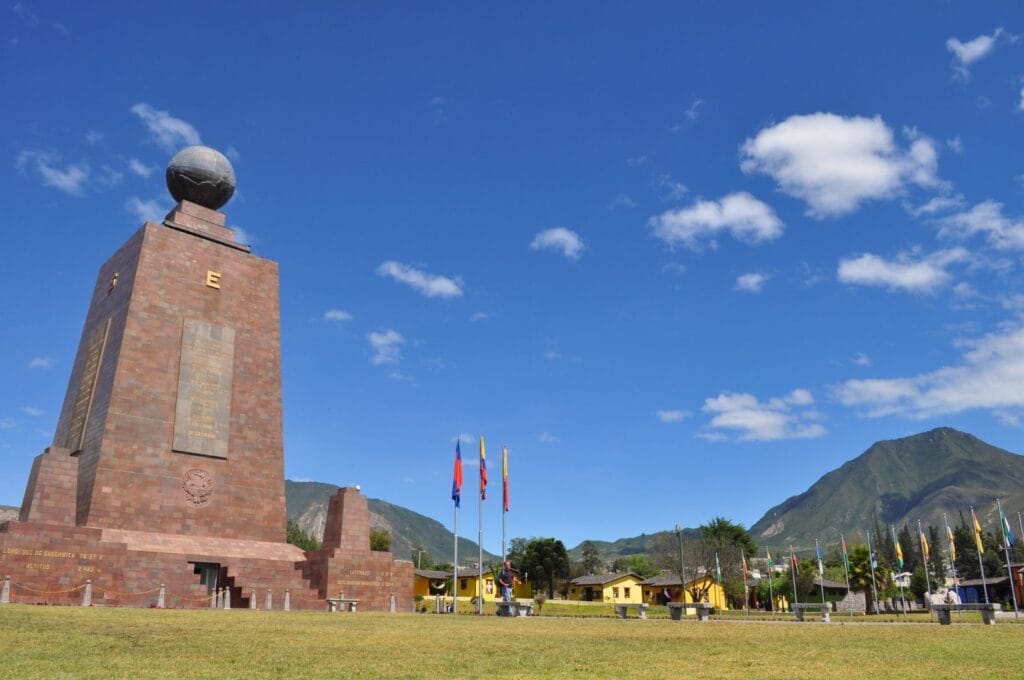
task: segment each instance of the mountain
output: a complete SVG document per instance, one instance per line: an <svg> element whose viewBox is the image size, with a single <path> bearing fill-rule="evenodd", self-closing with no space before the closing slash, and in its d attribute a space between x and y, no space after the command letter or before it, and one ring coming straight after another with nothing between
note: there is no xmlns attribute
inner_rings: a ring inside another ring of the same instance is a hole
<svg viewBox="0 0 1024 680"><path fill-rule="evenodd" d="M677 539L674 531L662 531L649 534L642 534L638 536L626 538L621 538L613 542L597 540L590 541L596 548L603 561L609 563L619 557L628 557L635 554L651 553L658 541L667 537L674 541ZM694 540L699 537L699 529L684 528L683 533L685 541ZM577 560L581 558L583 541L580 544L568 550L570 559Z"/></svg>
<svg viewBox="0 0 1024 680"><path fill-rule="evenodd" d="M5 521L18 519L20 512L20 508L11 506L0 505L0 523Z"/></svg>
<svg viewBox="0 0 1024 680"><path fill-rule="evenodd" d="M792 497L768 511L750 530L758 544L781 548L792 544L799 549L813 548L815 537L827 542L838 542L840 533L858 538L871 525L876 511L882 524L901 524L905 522L941 525L943 512L947 513L951 524L960 521L959 513L974 505L983 524L991 523L996 514L995 499L1000 498L1006 508L1024 509L1024 457L992 446L969 434L948 428L940 428L905 438L877 442L861 455L822 477L803 493Z"/></svg>
<svg viewBox="0 0 1024 680"><path fill-rule="evenodd" d="M399 559L411 559L415 562L419 556L411 551L417 544L427 551L431 559L440 562L450 562L453 548L451 531L438 521L402 507L371 497L368 501L371 528L385 528L392 536L392 553ZM320 538L323 536L329 499L339 488L335 485L317 482L302 482L286 480L286 505L288 518L296 521L303 530ZM475 562L478 551L477 543L460 537L459 542L460 563ZM484 551L484 562L499 561L499 557Z"/></svg>

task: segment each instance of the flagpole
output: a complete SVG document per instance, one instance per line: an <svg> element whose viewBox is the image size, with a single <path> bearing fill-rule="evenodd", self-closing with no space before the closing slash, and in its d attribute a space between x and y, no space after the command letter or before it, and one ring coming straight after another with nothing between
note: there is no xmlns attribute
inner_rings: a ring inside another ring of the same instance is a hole
<svg viewBox="0 0 1024 680"><path fill-rule="evenodd" d="M924 570L926 578L927 596L926 603L929 613L929 617L930 623L933 619L932 617L930 583L928 559L929 555L925 548L925 539L920 519L918 520L919 534L919 539L921 544L921 548L923 560Z"/></svg>
<svg viewBox="0 0 1024 680"><path fill-rule="evenodd" d="M795 611L793 605L798 602L797 583L796 575L797 563L795 552L792 545L790 545L791 557L790 565L793 584L793 602L790 603L790 607L791 611Z"/></svg>
<svg viewBox="0 0 1024 680"><path fill-rule="evenodd" d="M749 618L749 593L747 583L747 569L745 559L745 554L741 548L741 570L743 579L744 591L744 605L745 615Z"/></svg>
<svg viewBox="0 0 1024 680"><path fill-rule="evenodd" d="M825 597L823 583L824 579L824 575L822 557L820 545L818 540L816 537L816 553L818 561L819 581L822 605L825 605Z"/></svg>
<svg viewBox="0 0 1024 680"><path fill-rule="evenodd" d="M974 532L976 548L979 563L979 567L984 593L986 605L990 603L982 558L981 556L983 548L982 539L980 533L980 527L973 506L969 506L972 514L972 523L973 521L972 531Z"/></svg>
<svg viewBox="0 0 1024 680"><path fill-rule="evenodd" d="M849 562L847 549L846 547L844 535L841 533L841 546L843 554L844 569L846 585L848 594L850 593L849 568ZM852 615L853 611L851 608L849 613Z"/></svg>
<svg viewBox="0 0 1024 680"><path fill-rule="evenodd" d="M482 616L483 612L484 587L483 580L482 544L483 542L483 518L482 503L484 498L486 478L484 439L482 435L480 438L480 475L481 483L478 495L479 525L478 548L479 552L478 559L478 591L477 614Z"/></svg>
<svg viewBox="0 0 1024 680"><path fill-rule="evenodd" d="M504 445L502 449L503 477L503 492L502 515L502 561L504 569L504 563L507 559L506 528L507 502L507 487L508 483L507 474L507 450Z"/></svg>
<svg viewBox="0 0 1024 680"><path fill-rule="evenodd" d="M951 567L953 576L954 590L957 595L958 602L960 597L958 581L955 562L955 546L953 533L949 526L946 514L944 512L943 518L949 544L949 550ZM959 618L962 620L962 609L958 607Z"/></svg>
<svg viewBox="0 0 1024 680"><path fill-rule="evenodd" d="M453 568L453 614L457 614L458 577L458 514L459 506L456 504L454 508L454 531L453 529L454 541Z"/></svg>
<svg viewBox="0 0 1024 680"><path fill-rule="evenodd" d="M905 617L907 614L907 607L904 586L900 577L899 582L901 598L901 609ZM894 550L898 543L898 539L896 534L894 525L890 524L890 528L894 546ZM904 568L899 563L900 561L898 553L897 556L897 565L899 569ZM897 552L901 552L901 549Z"/></svg>
<svg viewBox="0 0 1024 680"><path fill-rule="evenodd" d="M769 596L769 602L770 610L774 615L774 602L772 581L773 577L773 566L769 551L765 550L768 557L768 574Z"/></svg>
<svg viewBox="0 0 1024 680"><path fill-rule="evenodd" d="M871 546L870 535L870 531L866 531L865 536L866 534L869 552L869 565L871 570L872 588L872 595L873 599L872 608L875 615L879 614L879 606L875 574L875 560L874 553Z"/></svg>
<svg viewBox="0 0 1024 680"><path fill-rule="evenodd" d="M1019 610L1017 600L1016 589L1013 583L1009 549L1010 545L1009 525L1002 510L1000 499L997 498L997 506L1000 518L1000 527L1004 537L1004 549L1011 593L1011 598L1013 602L1015 618L1019 618Z"/></svg>
<svg viewBox="0 0 1024 680"><path fill-rule="evenodd" d="M685 609L687 588L686 589L685 568L683 546L682 527L678 522L675 526L679 544L680 568L681 596L681 602L685 607L681 610L684 615L687 615L687 609ZM716 551L716 570L718 567L718 556Z"/></svg>

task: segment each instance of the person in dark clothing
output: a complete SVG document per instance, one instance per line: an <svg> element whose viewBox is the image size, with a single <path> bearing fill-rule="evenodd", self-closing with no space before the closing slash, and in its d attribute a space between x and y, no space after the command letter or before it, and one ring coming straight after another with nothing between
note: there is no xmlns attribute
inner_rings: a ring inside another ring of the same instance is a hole
<svg viewBox="0 0 1024 680"><path fill-rule="evenodd" d="M515 576L515 572L512 570L510 561L505 560L503 568L499 575L498 582L501 589L502 600L505 602L510 602L512 598L513 586L518 580Z"/></svg>

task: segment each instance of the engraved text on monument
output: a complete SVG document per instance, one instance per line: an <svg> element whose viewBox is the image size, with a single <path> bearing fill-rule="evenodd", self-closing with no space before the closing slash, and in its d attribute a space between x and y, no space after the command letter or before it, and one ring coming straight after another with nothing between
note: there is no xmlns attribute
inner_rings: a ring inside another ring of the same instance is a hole
<svg viewBox="0 0 1024 680"><path fill-rule="evenodd" d="M235 329L186 318L183 331L172 450L179 452L226 458L228 453Z"/></svg>

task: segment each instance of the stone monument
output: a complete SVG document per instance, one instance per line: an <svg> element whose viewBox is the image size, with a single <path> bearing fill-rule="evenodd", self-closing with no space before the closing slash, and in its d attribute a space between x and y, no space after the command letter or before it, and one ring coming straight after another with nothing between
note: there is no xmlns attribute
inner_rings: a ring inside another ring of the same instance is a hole
<svg viewBox="0 0 1024 680"><path fill-rule="evenodd" d="M11 575L12 601L77 602L79 585L91 579L91 603L147 606L162 584L166 607L206 607L218 593L222 606L247 607L257 603L283 603L286 590L290 608L325 608L328 596L361 599L360 609L386 609L394 595L399 611L412 611L413 565L370 550L367 500L355 489L342 489L331 501L323 549L309 554L286 542L281 392L280 324L277 263L253 255L248 246L237 242L220 209L235 190L235 174L228 160L213 148L189 146L170 160L166 184L177 203L161 224L146 223L100 268L52 445L33 461L19 520L0 524L0 577Z"/></svg>

